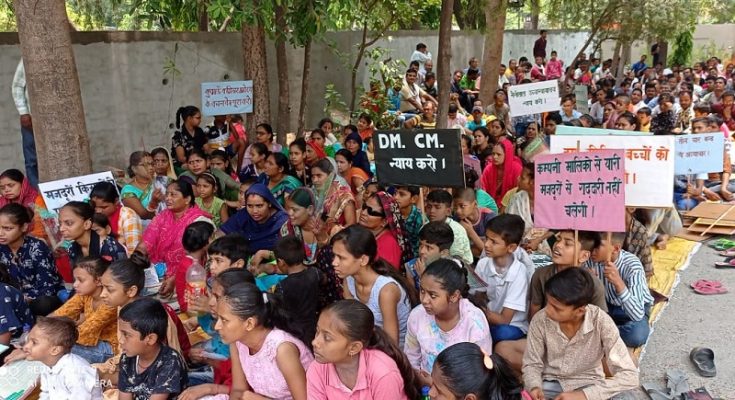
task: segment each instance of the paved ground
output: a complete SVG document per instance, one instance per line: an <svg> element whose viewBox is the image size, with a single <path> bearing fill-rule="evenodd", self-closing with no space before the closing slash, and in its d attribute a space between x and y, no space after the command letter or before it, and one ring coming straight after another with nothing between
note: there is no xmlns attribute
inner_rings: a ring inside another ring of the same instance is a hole
<svg viewBox="0 0 735 400"><path fill-rule="evenodd" d="M735 317L735 269L725 270L715 269L713 263L724 259L704 244L693 257L688 268L680 273L680 282L676 287L668 305L664 310L655 324L640 365L641 373L641 382L655 382L665 387L665 374L668 369L680 369L688 374L688 381L692 389L705 386L714 397L730 400L735 400ZM717 376L713 378L703 378L696 373L689 359L689 353L692 347L705 346L714 350ZM712 296L704 296L696 294L690 289L689 284L699 279L720 280L730 292L722 295ZM648 398L641 393L640 399Z"/></svg>

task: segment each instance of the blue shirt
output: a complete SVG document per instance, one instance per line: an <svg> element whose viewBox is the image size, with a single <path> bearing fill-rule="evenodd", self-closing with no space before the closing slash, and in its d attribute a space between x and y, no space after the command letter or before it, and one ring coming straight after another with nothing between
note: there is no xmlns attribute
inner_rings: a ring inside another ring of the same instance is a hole
<svg viewBox="0 0 735 400"><path fill-rule="evenodd" d="M26 324L30 327L34 324L34 318L28 306L24 300L23 295L18 289L4 283L0 283L0 335L11 331L14 336L19 336Z"/></svg>
<svg viewBox="0 0 735 400"><path fill-rule="evenodd" d="M631 68L635 73L637 75L642 71L648 67L643 61L636 62L638 63L633 64Z"/></svg>
<svg viewBox="0 0 735 400"><path fill-rule="evenodd" d="M633 321L640 321L645 317L646 309L653 304L653 299L650 293L643 267L639 259L634 255L622 249L615 263L621 277L625 283L626 288L622 293L618 294L614 286L605 278L604 273L605 263L598 263L590 260L585 263L584 267L596 270L599 278L602 282L605 288L605 295L607 304L622 307L626 315Z"/></svg>
<svg viewBox="0 0 735 400"><path fill-rule="evenodd" d="M12 278L20 284L22 293L26 299L33 300L42 296L56 296L58 291L63 288L62 281L55 264L52 253L48 246L41 240L27 235L15 256L7 245L0 245L0 262L6 265Z"/></svg>
<svg viewBox="0 0 735 400"><path fill-rule="evenodd" d="M474 119L470 119L466 124L466 128L470 130L471 131L473 131L480 127L486 127L486 121L483 119L481 119L480 123L475 123Z"/></svg>

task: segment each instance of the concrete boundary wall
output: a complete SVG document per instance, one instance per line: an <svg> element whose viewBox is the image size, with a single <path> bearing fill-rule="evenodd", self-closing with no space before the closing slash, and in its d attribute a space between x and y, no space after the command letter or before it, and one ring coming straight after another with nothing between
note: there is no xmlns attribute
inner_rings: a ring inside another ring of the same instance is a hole
<svg viewBox="0 0 735 400"><path fill-rule="evenodd" d="M94 170L104 170L108 166L125 167L130 153L143 147L149 149L158 145L169 146L176 109L180 106L200 103L200 81L237 80L242 78L241 38L239 33L95 32L74 32L72 36L85 109L87 126L92 148ZM315 43L312 48L310 91L306 124L313 127L323 115L325 85L332 82L348 101L350 69L334 50L354 57L361 32L327 33L325 43ZM11 95L11 83L20 55L17 34L0 32L0 170L13 167L22 168L23 164L18 116ZM400 31L388 33L375 45L389 49L392 57L408 60L418 42L426 43L433 55L438 54L438 33L434 31ZM451 69L465 68L470 57L482 57L484 37L478 32L453 31ZM571 60L588 36L586 32L572 31L549 31L548 51L557 50L563 60ZM299 106L303 58L303 50L288 47L292 120L294 130ZM530 55L537 33L529 31L506 31L504 41L503 60ZM277 101L277 83L273 42L267 42L267 57L272 111L275 116ZM364 62L358 73L358 81L366 85L368 78ZM166 73L166 65L175 66L178 74Z"/></svg>

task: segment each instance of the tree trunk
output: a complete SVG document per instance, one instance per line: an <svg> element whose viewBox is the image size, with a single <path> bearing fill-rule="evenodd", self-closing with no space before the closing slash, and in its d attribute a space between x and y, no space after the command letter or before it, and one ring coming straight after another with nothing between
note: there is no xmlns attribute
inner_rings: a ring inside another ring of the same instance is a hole
<svg viewBox="0 0 735 400"><path fill-rule="evenodd" d="M619 67L621 58L622 44L620 40L616 40L616 43L613 52L611 71L614 75L617 81L619 77Z"/></svg>
<svg viewBox="0 0 735 400"><path fill-rule="evenodd" d="M365 23L363 27L362 37L360 45L358 47L358 53L351 72L351 93L349 107L350 114L350 118L352 118L352 114L355 110L355 105L357 98L357 74L365 52L366 48L368 26L367 25L367 21L364 21Z"/></svg>
<svg viewBox="0 0 735 400"><path fill-rule="evenodd" d="M664 67L668 66L668 43L665 39L661 39L658 41L659 49L659 58L662 63L663 63Z"/></svg>
<svg viewBox="0 0 735 400"><path fill-rule="evenodd" d="M267 65L267 60L265 42L265 33L262 25L258 22L252 25L243 22L242 27L242 51L244 71L244 80L253 80L253 113L246 118L246 130L252 135L257 124L271 122L271 117ZM252 1L254 9L259 8L259 0Z"/></svg>
<svg viewBox="0 0 735 400"><path fill-rule="evenodd" d="M309 37L304 47L304 59L302 77L301 95L299 112L297 133L299 136L303 136L305 132L305 118L307 106L309 98L308 87L309 89L310 69L310 63L312 39Z"/></svg>
<svg viewBox="0 0 735 400"><path fill-rule="evenodd" d="M288 71L288 63L286 51L286 39L285 35L288 29L285 18L286 10L285 3L275 8L275 23L277 31L275 40L277 73L278 77L278 105L276 126L278 142L283 145L286 139L286 135L290 130L290 101Z"/></svg>
<svg viewBox="0 0 735 400"><path fill-rule="evenodd" d="M497 90L498 77L502 60L503 40L508 0L488 0L488 4L485 9L486 31L484 44L482 68L483 78L481 81L480 95L480 99L484 105L492 104L495 91Z"/></svg>
<svg viewBox="0 0 735 400"><path fill-rule="evenodd" d="M447 83L451 81L450 60L451 62L451 39L452 17L454 0L443 0L441 8L439 33L437 73L437 81L445 84L440 84L438 88L438 98L439 106L437 112L437 123L436 127L442 129L447 127L448 111L449 105L448 103L450 88Z"/></svg>
<svg viewBox="0 0 735 400"><path fill-rule="evenodd" d="M198 28L200 32L209 32L209 23L208 10L207 0L203 0L199 2L198 10L199 16Z"/></svg>
<svg viewBox="0 0 735 400"><path fill-rule="evenodd" d="M626 65L631 62L631 57L632 43L631 41L627 41L623 43L621 53L618 75L622 76Z"/></svg>
<svg viewBox="0 0 735 400"><path fill-rule="evenodd" d="M90 150L79 80L71 40L65 2L61 0L15 0L14 5L21 51L25 68L27 86L33 119L33 124L40 179L43 182L88 174L92 172Z"/></svg>
<svg viewBox="0 0 735 400"><path fill-rule="evenodd" d="M454 17L460 30L464 30L467 29L467 24L464 17L464 7L461 0L459 0L454 4L453 11Z"/></svg>
<svg viewBox="0 0 735 400"><path fill-rule="evenodd" d="M530 4L531 6L531 29L534 30L538 30L539 28L539 18L541 9L540 2L542 0L531 0Z"/></svg>

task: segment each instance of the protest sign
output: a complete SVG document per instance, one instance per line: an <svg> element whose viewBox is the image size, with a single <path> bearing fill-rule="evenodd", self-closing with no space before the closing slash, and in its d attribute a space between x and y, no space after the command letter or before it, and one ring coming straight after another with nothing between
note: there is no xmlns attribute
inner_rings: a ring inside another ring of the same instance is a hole
<svg viewBox="0 0 735 400"><path fill-rule="evenodd" d="M625 149L625 196L626 206L635 207L672 207L673 202L674 170L674 136L557 136L550 136L551 140L550 153L563 153L583 151L597 151L609 149Z"/></svg>
<svg viewBox="0 0 735 400"><path fill-rule="evenodd" d="M253 112L253 80L247 81L230 81L201 83L202 109L202 114L209 116L248 113Z"/></svg>
<svg viewBox="0 0 735 400"><path fill-rule="evenodd" d="M461 131L457 129L447 129L435 130L424 130L378 131L373 135L373 141L375 152L376 174L379 182L387 184L417 185L439 187L465 187L463 160L460 142Z"/></svg>
<svg viewBox="0 0 735 400"><path fill-rule="evenodd" d="M724 149L725 144L722 132L715 132L713 133L704 133L676 136L675 141L675 170L676 174L690 174L714 172L719 172L723 171Z"/></svg>
<svg viewBox="0 0 735 400"><path fill-rule="evenodd" d="M624 150L605 150L592 153L543 154L535 157L535 187L534 226L551 229L568 229L613 232L624 232L626 228L625 221L625 198L624 171L625 159Z"/></svg>
<svg viewBox="0 0 735 400"><path fill-rule="evenodd" d="M628 131L611 129L601 128L590 128L562 125L557 125L555 135L578 135L601 136L609 135L620 136L651 136L651 134L637 131Z"/></svg>
<svg viewBox="0 0 735 400"><path fill-rule="evenodd" d="M560 99L558 85L558 81L554 80L518 85L513 85L508 88L508 98L510 109L510 113L513 117L540 113L550 111L558 111L560 108Z"/></svg>
<svg viewBox="0 0 735 400"><path fill-rule="evenodd" d="M585 85L575 85L574 90L576 101L576 110L584 114L589 113L588 96L588 90L589 86Z"/></svg>
<svg viewBox="0 0 735 400"><path fill-rule="evenodd" d="M51 212L58 214L58 210L70 201L86 201L94 185L105 180L115 185L115 179L110 171L98 173L48 182L38 184L47 209Z"/></svg>

